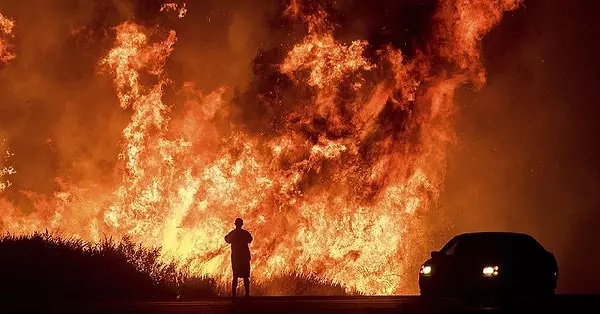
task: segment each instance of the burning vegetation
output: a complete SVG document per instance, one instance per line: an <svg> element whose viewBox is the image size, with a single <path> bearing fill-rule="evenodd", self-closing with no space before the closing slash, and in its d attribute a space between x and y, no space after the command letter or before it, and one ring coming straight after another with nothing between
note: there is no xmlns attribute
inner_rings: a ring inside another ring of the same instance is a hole
<svg viewBox="0 0 600 314"><path fill-rule="evenodd" d="M112 77L116 100L127 120L123 125L107 119L100 132L119 136L111 139L119 148L111 160L98 161L92 152L85 158L72 152L74 146L95 146L94 134L83 144L60 135L60 128L45 140L56 169L70 165L70 171L57 171L51 189L33 190L15 183L8 188L7 174L16 179L22 174L17 164L12 168L10 162L31 157L15 148L13 157L5 161L0 174L0 230L23 235L46 229L59 235L98 242L106 235L129 238L150 247L161 247L161 259L174 260L179 271L225 279L230 275L229 252L223 240L235 217L242 216L256 240L252 245L254 278L265 282L291 272L321 278L367 294L405 293L414 288L415 266L427 250L423 238L430 230L422 218L433 210L444 184L446 146L453 140L452 119L455 109L454 92L464 84L484 85L485 73L479 49L483 36L499 23L504 13L519 7L520 0L440 1L408 1L397 10L407 19L415 12L422 15L415 32L408 35L393 27L378 27L376 34L364 39L345 30L352 16L342 3L323 1L291 1L284 4L264 4L276 7L271 43L254 52L251 78L238 86L215 82L210 90L199 88L195 81L184 80L168 64L180 47L177 25L194 22L193 3L165 3L143 8L168 17L163 24L145 21L140 14L121 20L112 27L89 25L69 33L82 52L101 34L106 35L98 42L110 44L92 66L78 66L77 71L96 71L93 81L103 85L103 78ZM14 22L0 15L0 67L20 67L11 44ZM9 130L0 130L11 148L19 146ZM87 132L87 126L77 122L70 132ZM187 55L189 64L200 62Z"/></svg>

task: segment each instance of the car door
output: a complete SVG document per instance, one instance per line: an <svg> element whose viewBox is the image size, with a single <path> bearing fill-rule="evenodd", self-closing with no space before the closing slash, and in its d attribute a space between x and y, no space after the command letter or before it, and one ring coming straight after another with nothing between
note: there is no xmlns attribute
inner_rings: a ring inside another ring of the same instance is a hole
<svg viewBox="0 0 600 314"><path fill-rule="evenodd" d="M448 242L440 252L438 256L438 261L436 261L438 274L437 275L438 285L441 291L446 295L453 296L457 294L457 284L461 277L456 275L460 268L459 258L456 254L457 248L462 240L458 237Z"/></svg>

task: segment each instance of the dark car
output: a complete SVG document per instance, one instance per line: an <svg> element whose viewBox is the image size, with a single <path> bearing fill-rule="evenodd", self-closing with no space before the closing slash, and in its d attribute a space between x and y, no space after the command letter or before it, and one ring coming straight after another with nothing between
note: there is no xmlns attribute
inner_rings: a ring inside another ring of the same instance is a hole
<svg viewBox="0 0 600 314"><path fill-rule="evenodd" d="M555 292L558 275L558 266L554 254L548 251L535 239L531 236L523 233L501 232L477 232L457 235L444 245L442 249L431 253L431 258L421 266L419 277L419 284L421 295L425 297L449 297L524 296L539 297L551 295Z"/></svg>

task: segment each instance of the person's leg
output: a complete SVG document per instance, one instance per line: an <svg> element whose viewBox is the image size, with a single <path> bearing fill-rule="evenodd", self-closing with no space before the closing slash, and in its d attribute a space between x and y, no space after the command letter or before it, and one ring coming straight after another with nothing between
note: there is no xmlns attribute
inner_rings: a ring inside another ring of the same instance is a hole
<svg viewBox="0 0 600 314"><path fill-rule="evenodd" d="M249 277L244 277L246 278L243 278L245 292L245 296L249 296L250 294L250 282Z"/></svg>
<svg viewBox="0 0 600 314"><path fill-rule="evenodd" d="M237 288L238 278L234 276L232 282L232 291L231 293L232 297L236 297L236 292Z"/></svg>

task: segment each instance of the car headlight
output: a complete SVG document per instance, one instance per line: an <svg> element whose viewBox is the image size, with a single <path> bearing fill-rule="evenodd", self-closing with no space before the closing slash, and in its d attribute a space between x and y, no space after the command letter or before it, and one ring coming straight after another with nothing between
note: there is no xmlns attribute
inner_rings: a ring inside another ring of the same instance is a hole
<svg viewBox="0 0 600 314"><path fill-rule="evenodd" d="M499 267L494 265L495 266L487 266L483 267L482 271L482 275L485 277L494 277L498 275L499 273Z"/></svg>
<svg viewBox="0 0 600 314"><path fill-rule="evenodd" d="M429 265L422 265L420 270L420 274L426 276L427 276L431 275L432 269L433 268Z"/></svg>

